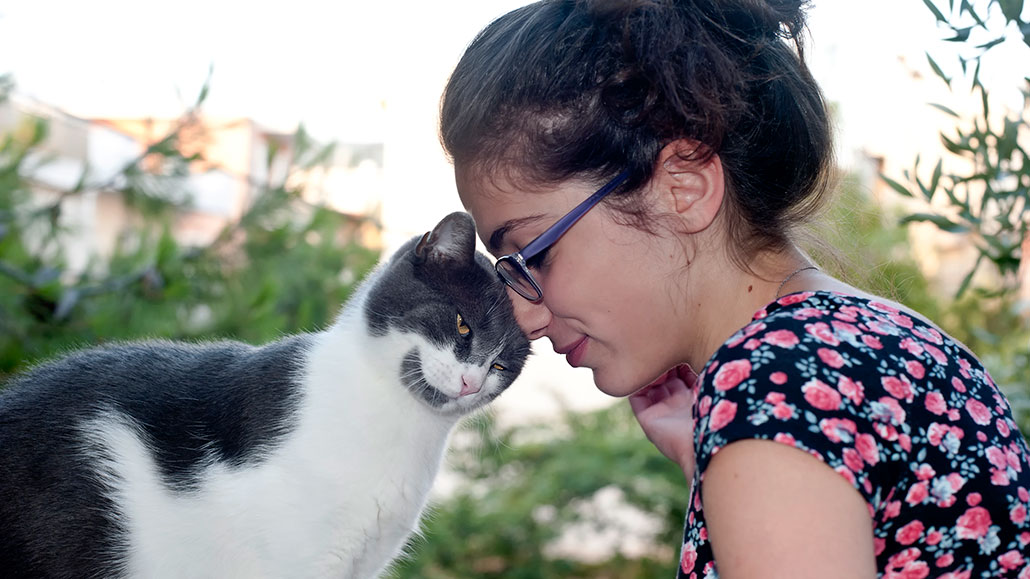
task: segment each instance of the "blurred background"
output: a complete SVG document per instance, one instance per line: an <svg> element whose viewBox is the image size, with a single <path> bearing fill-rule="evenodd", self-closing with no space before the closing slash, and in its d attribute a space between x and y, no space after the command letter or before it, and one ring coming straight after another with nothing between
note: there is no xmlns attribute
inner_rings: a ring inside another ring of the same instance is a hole
<svg viewBox="0 0 1030 579"><path fill-rule="evenodd" d="M256 343L327 325L355 284L383 256L461 206L437 136L437 108L443 84L467 43L491 19L526 2L515 0L440 0L433 2L141 2L137 0L0 0L0 380L38 360L80 345L151 336L186 339L232 338ZM825 265L862 287L893 297L929 315L980 355L1013 402L1024 433L1030 432L1030 272L1023 257L1030 249L1029 8L1020 0L868 0L862 3L814 1L806 56L833 109L842 179L836 203L808 234L838 250L811 249ZM540 343L516 388L457 433L423 538L414 541L397 577L644 577L670 573L676 563L688 489L680 473L646 442L624 404L594 391L588 371L572 369Z"/></svg>

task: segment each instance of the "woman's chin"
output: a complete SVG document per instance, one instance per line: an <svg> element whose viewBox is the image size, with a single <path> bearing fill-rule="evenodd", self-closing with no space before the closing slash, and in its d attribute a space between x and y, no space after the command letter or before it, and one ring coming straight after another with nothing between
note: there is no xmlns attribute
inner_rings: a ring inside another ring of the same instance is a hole
<svg viewBox="0 0 1030 579"><path fill-rule="evenodd" d="M630 396L644 387L649 383L649 379L638 376L633 376L626 374L621 374L604 369L593 369L593 378L595 386L598 390L607 395L617 398L624 398Z"/></svg>

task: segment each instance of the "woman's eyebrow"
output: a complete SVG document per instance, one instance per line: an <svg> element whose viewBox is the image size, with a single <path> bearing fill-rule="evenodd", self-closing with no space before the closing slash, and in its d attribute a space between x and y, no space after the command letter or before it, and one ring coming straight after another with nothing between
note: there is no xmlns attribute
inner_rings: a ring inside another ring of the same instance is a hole
<svg viewBox="0 0 1030 579"><path fill-rule="evenodd" d="M488 249L493 253L497 253L503 245L504 239L512 230L522 227L532 222L538 221L544 218L544 215L531 215L510 220L505 222L491 233L488 243Z"/></svg>

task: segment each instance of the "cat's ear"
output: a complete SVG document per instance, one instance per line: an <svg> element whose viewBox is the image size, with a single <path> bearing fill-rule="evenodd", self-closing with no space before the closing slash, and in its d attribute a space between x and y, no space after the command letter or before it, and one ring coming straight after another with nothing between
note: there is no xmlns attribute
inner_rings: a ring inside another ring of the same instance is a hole
<svg viewBox="0 0 1030 579"><path fill-rule="evenodd" d="M414 249L415 257L419 262L428 261L453 261L463 263L474 261L475 245L475 224L473 219L469 214L462 212L456 212L447 216L431 231L424 234Z"/></svg>

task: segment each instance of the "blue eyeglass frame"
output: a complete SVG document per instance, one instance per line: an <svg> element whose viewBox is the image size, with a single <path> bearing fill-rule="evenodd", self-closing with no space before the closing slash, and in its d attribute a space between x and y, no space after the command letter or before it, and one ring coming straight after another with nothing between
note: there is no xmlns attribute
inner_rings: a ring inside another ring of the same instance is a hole
<svg viewBox="0 0 1030 579"><path fill-rule="evenodd" d="M543 299L543 292L526 265L528 261L553 245L581 218L600 201L624 182L630 175L630 170L624 170L575 207L564 216L518 251L498 258L495 263L495 270L504 283L510 287L522 297L533 303L540 303ZM513 275L521 275L522 280L514 279ZM529 282L529 287L524 286L520 281Z"/></svg>

